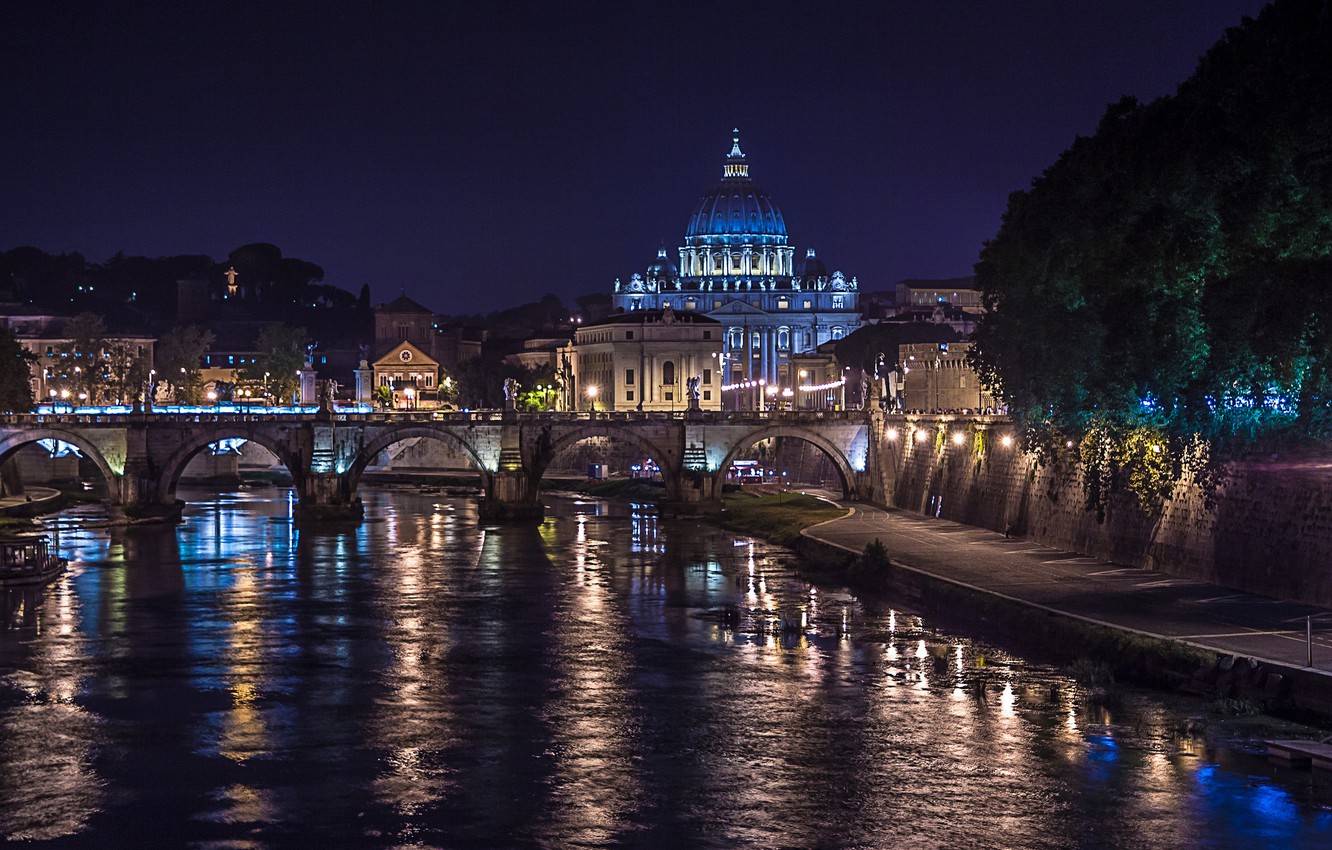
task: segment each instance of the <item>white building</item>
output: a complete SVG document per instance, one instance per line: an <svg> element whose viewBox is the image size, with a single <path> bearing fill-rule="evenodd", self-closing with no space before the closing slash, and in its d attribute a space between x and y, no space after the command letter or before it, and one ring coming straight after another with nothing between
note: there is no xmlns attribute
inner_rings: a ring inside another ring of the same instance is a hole
<svg viewBox="0 0 1332 850"><path fill-rule="evenodd" d="M613 303L626 312L671 307L680 315L697 311L721 321L725 329L726 385L777 387L778 394L800 382L791 358L849 334L860 326L859 287L856 278L847 279L839 270L830 273L811 247L798 265L782 214L767 192L752 182L746 158L739 146L737 134L724 164L722 181L701 199L688 223L677 267L662 248L644 275L634 274L627 283L615 282ZM727 407L746 406L737 399L727 401Z"/></svg>
<svg viewBox="0 0 1332 850"><path fill-rule="evenodd" d="M575 342L575 408L581 410L684 411L690 407L690 378L697 378L698 404L703 411L721 409L723 326L719 321L697 313L681 313L668 306L658 309L643 309L613 315L597 323L577 328Z"/></svg>

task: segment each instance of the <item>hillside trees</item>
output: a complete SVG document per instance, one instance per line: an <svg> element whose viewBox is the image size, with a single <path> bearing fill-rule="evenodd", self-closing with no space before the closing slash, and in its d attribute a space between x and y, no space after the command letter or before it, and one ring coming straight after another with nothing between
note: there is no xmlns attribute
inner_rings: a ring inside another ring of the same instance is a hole
<svg viewBox="0 0 1332 850"><path fill-rule="evenodd" d="M1094 136L1079 139L1025 191L1012 195L1000 230L983 250L976 272L989 311L977 330L974 363L1025 426L1048 425L1075 436L1100 427L1124 433L1144 427L1179 442L1195 432L1225 444L1279 428L1322 436L1332 427L1332 338L1332 11L1327 0L1276 0L1260 16L1228 31L1175 94L1144 105L1128 98L1109 107Z"/></svg>

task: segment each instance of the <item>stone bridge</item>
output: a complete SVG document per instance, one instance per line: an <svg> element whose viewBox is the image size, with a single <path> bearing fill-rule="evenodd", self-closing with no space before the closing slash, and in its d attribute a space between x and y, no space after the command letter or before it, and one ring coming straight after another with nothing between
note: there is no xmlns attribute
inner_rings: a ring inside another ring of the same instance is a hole
<svg viewBox="0 0 1332 850"><path fill-rule="evenodd" d="M488 518L539 518L543 512L537 489L544 473L560 452L580 441L597 436L635 446L659 465L665 485L663 508L682 512L703 511L719 507L725 473L735 458L758 442L773 437L799 438L817 447L838 471L845 498L882 500L870 473L872 448L870 413L854 411L623 413L521 413L493 411L461 413L370 414L326 412L310 414L33 414L0 416L0 463L25 446L44 438L72 443L103 472L112 504L133 516L174 516L183 508L176 498L177 485L189 460L217 441L236 437L252 441L273 452L290 471L299 500L299 519L358 519L362 506L356 491L362 474L381 452L403 439L426 438L443 441L469 458L481 478L482 514Z"/></svg>

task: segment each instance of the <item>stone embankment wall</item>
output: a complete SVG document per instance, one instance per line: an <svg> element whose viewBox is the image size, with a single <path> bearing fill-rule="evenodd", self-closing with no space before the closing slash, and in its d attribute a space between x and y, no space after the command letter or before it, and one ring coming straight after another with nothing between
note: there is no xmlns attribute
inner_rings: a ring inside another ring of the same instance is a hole
<svg viewBox="0 0 1332 850"><path fill-rule="evenodd" d="M906 420L891 417L874 429L886 499L890 505L999 531L1011 526L1013 533L1038 542L1119 563L1262 594L1332 607L1332 461L1231 463L1210 504L1201 489L1192 482L1180 483L1156 511L1144 511L1132 494L1116 488L1108 500L1103 516L1087 509L1079 466L1039 466L1016 446L1003 447L1001 437L1011 429L999 422L980 423L944 418L943 439L935 436L939 420L926 419L915 424L930 431L927 440L918 441ZM960 443L953 442L955 432L963 435Z"/></svg>

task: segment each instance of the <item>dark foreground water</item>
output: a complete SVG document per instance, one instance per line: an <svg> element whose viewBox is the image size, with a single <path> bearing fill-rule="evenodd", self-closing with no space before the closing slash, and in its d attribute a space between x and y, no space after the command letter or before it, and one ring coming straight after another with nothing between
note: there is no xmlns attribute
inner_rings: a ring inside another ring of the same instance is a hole
<svg viewBox="0 0 1332 850"><path fill-rule="evenodd" d="M958 636L938 633L915 616L802 583L782 551L689 523L671 523L618 506L554 502L542 526L480 529L470 501L404 493L368 494L371 523L345 533L296 533L284 490L216 496L196 493L184 527L149 531L79 527L71 514L59 523L71 573L39 593L7 591L0 645L0 834L39 847L763 847L1264 848L1332 846L1331 779L1174 736L1181 708L1132 694L1112 713L1091 705L1069 678Z"/></svg>

